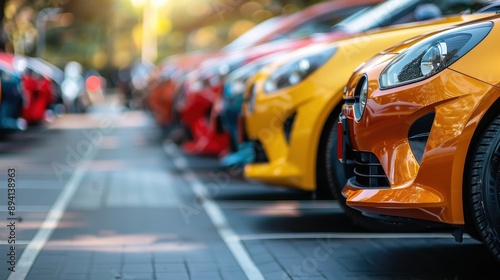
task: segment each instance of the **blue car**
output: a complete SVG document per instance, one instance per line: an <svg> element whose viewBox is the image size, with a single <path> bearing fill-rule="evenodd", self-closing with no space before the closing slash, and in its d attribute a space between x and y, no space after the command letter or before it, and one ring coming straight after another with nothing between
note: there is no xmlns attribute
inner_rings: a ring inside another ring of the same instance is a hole
<svg viewBox="0 0 500 280"><path fill-rule="evenodd" d="M254 161L253 145L243 141L239 141L238 137L238 122L242 107L243 99L243 95L246 89L247 80L268 63L279 58L280 53L268 55L245 65L232 72L226 79L224 83L222 99L222 108L219 114L219 118L223 129L229 133L231 144L231 153L221 158L220 163L223 167L237 166L241 166Z"/></svg>

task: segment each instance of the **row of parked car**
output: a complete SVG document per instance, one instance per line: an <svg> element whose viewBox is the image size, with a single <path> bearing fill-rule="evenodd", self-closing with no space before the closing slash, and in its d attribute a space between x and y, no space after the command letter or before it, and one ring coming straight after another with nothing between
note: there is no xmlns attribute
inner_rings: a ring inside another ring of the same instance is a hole
<svg viewBox="0 0 500 280"><path fill-rule="evenodd" d="M53 121L56 116L65 113L84 113L93 102L97 95L102 94L102 88L105 84L103 78L97 73L84 73L82 65L75 61L71 61L66 64L63 70L41 58L18 55L10 53L0 52L0 77L1 81L0 116L0 135L6 135L13 132L26 130L29 126L37 126L44 123Z"/></svg>
<svg viewBox="0 0 500 280"><path fill-rule="evenodd" d="M496 66L500 61L500 54L495 46L500 41L500 2L462 0L334 0L317 4L297 13L265 21L220 50L181 54L166 58L152 71L147 90L148 108L161 127L182 127L188 137L176 137L187 154L219 157L221 166L243 166L245 178L311 192L316 199L337 199L354 223L374 231L412 231L438 227L450 230L460 243L465 233L483 242L495 258L500 260L500 72Z"/></svg>

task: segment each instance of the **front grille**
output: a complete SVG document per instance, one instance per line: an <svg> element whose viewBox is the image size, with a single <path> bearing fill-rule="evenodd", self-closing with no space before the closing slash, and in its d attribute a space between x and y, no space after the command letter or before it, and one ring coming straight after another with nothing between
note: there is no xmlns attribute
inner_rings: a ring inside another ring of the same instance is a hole
<svg viewBox="0 0 500 280"><path fill-rule="evenodd" d="M238 132L238 140L241 144L241 142L246 142L249 140L248 136L246 132L246 124L243 115L239 115L238 118L238 124L237 128Z"/></svg>
<svg viewBox="0 0 500 280"><path fill-rule="evenodd" d="M210 124L212 111L213 106L209 106L211 107L207 108L204 114L208 124L209 122Z"/></svg>
<svg viewBox="0 0 500 280"><path fill-rule="evenodd" d="M252 84L249 91L249 95L247 100L248 102L248 111L250 114L253 113L255 104L256 94L257 94L255 84Z"/></svg>
<svg viewBox="0 0 500 280"><path fill-rule="evenodd" d="M184 107L186 103L186 90L184 86L180 86L176 95L176 102L178 107L180 108Z"/></svg>
<svg viewBox="0 0 500 280"><path fill-rule="evenodd" d="M355 152L355 157L354 162L355 166L354 171L356 183L361 187L370 188L388 188L390 185L386 175L379 161L376 156L372 153L368 152Z"/></svg>
<svg viewBox="0 0 500 280"><path fill-rule="evenodd" d="M216 123L216 132L219 134L221 134L225 132L225 130L222 122L221 117L220 115L217 115L215 119Z"/></svg>
<svg viewBox="0 0 500 280"><path fill-rule="evenodd" d="M254 153L255 157L254 162L257 163L268 163L268 158L262 145L259 140L252 140L252 145L254 149Z"/></svg>

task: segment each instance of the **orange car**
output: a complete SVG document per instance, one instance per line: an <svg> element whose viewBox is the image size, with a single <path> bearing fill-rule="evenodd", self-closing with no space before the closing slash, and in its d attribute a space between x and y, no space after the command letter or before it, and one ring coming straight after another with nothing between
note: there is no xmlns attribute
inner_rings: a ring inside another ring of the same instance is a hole
<svg viewBox="0 0 500 280"><path fill-rule="evenodd" d="M348 205L372 217L397 222L411 222L416 220L427 225L449 226L457 241L461 241L463 232L467 232L473 237L482 241L500 262L500 79L498 43L500 39L500 17L494 16L423 36L401 44L381 53L356 70L347 85L339 126L342 132L338 139L343 148L338 155L353 174L342 191Z"/></svg>

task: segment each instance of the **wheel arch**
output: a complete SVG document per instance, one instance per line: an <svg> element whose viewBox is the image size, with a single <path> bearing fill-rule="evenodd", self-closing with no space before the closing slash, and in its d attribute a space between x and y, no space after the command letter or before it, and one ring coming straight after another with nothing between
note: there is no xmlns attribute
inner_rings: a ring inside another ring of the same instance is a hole
<svg viewBox="0 0 500 280"><path fill-rule="evenodd" d="M316 139L314 143L310 148L309 154L312 158L309 162L314 163L310 165L309 174L315 174L313 177L315 189L319 188L318 187L318 171L317 173L318 162L320 159L319 154L321 145L326 144L327 139L329 130L328 129L330 124L338 120L338 112L339 114L343 103L343 92L337 92L328 99L325 105L322 109L317 122L315 122L315 126L312 131L313 131L312 139Z"/></svg>
<svg viewBox="0 0 500 280"><path fill-rule="evenodd" d="M472 136L468 146L465 161L463 165L462 180L462 197L463 213L465 225L469 230L476 230L468 226L474 225L471 210L471 204L468 198L470 194L470 190L467 183L469 179L469 176L467 172L472 166L471 159L474 155L475 148L478 143L480 138L488 126L494 118L500 114L500 97L497 97L496 99L488 109L483 115L480 120Z"/></svg>

